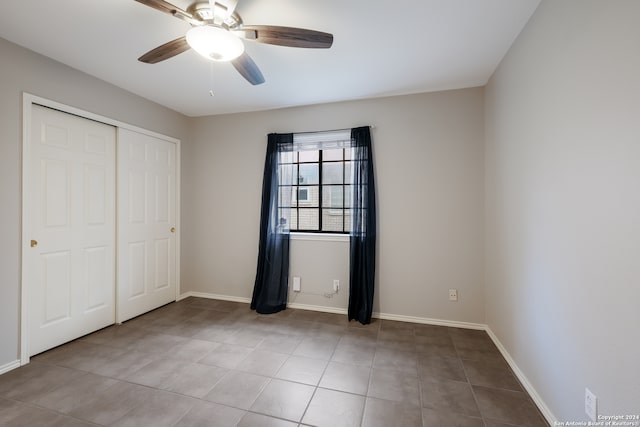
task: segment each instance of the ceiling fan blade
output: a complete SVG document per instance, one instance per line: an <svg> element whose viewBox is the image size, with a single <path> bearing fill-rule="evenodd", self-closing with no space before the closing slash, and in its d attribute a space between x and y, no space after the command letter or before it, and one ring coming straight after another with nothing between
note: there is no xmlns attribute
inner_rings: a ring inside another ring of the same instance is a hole
<svg viewBox="0 0 640 427"><path fill-rule="evenodd" d="M188 50L190 47L187 42L185 36L179 38L164 44L142 55L138 60L145 63L154 64L165 60L175 56Z"/></svg>
<svg viewBox="0 0 640 427"><path fill-rule="evenodd" d="M255 41L268 44L292 47L307 48L331 48L333 41L333 34L298 28L277 26L259 25L243 25L241 30L247 32L255 31ZM253 39L253 37L248 38Z"/></svg>
<svg viewBox="0 0 640 427"><path fill-rule="evenodd" d="M171 15L177 17L190 23L197 23L197 20L188 12L174 5L163 0L134 0L140 3L160 11Z"/></svg>
<svg viewBox="0 0 640 427"><path fill-rule="evenodd" d="M264 83L265 81L264 77L258 67L248 54L245 52L240 56L231 62L235 68L247 81L253 85L258 85Z"/></svg>

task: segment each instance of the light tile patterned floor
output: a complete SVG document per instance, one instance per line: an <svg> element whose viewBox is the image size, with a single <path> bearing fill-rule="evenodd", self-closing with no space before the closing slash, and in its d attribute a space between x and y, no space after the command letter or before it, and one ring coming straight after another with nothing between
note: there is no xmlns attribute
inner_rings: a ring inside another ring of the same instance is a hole
<svg viewBox="0 0 640 427"><path fill-rule="evenodd" d="M93 425L138 426L376 426L471 427L548 426L485 332L380 320L366 326L346 321L346 316L290 309L274 315L263 316L249 310L246 304L190 298L161 308L119 326L115 325L34 357L30 364L0 376L0 426L89 426Z"/></svg>

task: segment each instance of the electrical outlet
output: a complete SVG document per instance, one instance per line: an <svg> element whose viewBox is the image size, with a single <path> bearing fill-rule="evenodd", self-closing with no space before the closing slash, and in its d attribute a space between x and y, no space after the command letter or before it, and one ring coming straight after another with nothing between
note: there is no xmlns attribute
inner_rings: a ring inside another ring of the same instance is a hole
<svg viewBox="0 0 640 427"><path fill-rule="evenodd" d="M449 300L452 301L458 301L458 298L457 289L449 289Z"/></svg>
<svg viewBox="0 0 640 427"><path fill-rule="evenodd" d="M340 285L340 281L338 279L334 279L333 282L333 289L336 294L339 290Z"/></svg>
<svg viewBox="0 0 640 427"><path fill-rule="evenodd" d="M301 287L300 278L301 277L295 276L293 278L293 291L295 292L299 292L301 291Z"/></svg>
<svg viewBox="0 0 640 427"><path fill-rule="evenodd" d="M597 418L597 397L587 388L585 388L585 412L591 420L595 422Z"/></svg>

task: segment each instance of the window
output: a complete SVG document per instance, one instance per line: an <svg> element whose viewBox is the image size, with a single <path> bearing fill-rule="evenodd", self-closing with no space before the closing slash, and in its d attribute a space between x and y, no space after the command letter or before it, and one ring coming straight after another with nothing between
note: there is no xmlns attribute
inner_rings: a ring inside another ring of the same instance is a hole
<svg viewBox="0 0 640 427"><path fill-rule="evenodd" d="M281 175L294 178L290 180L280 180L280 207L287 207L289 201L291 208L289 229L292 231L322 233L349 233L350 226L351 204L351 165L349 148L333 148L329 149L306 150L281 153ZM285 183L294 183L286 186Z"/></svg>
<svg viewBox="0 0 640 427"><path fill-rule="evenodd" d="M297 192L298 196L298 201L301 202L309 202L311 201L310 196L310 192L309 188L305 187L299 187Z"/></svg>

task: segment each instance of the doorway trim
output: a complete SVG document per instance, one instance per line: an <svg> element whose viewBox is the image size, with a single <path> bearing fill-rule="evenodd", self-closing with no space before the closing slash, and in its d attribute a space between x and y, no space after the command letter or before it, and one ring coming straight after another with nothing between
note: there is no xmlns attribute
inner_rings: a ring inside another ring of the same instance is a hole
<svg viewBox="0 0 640 427"><path fill-rule="evenodd" d="M26 192L30 187L31 173L30 160L30 150L32 115L32 105L39 105L119 128L126 129L176 144L176 189L175 194L177 231L175 247L176 253L176 301L180 295L180 242L181 230L180 223L181 153L181 141L177 139L126 123L55 101L25 92L23 93L22 149L21 212L21 228L20 275L19 279L20 287L20 331L19 335L20 365L29 364L29 330L28 326L29 318L29 288L27 282L23 279L28 275L24 261L31 237L31 230L27 229L31 222L29 217L30 213ZM117 217L116 220L116 230L114 230L117 240ZM116 138L116 153L118 149L118 142ZM115 293L117 294L117 276ZM116 320L118 307L116 303ZM116 177L118 167L116 162Z"/></svg>

